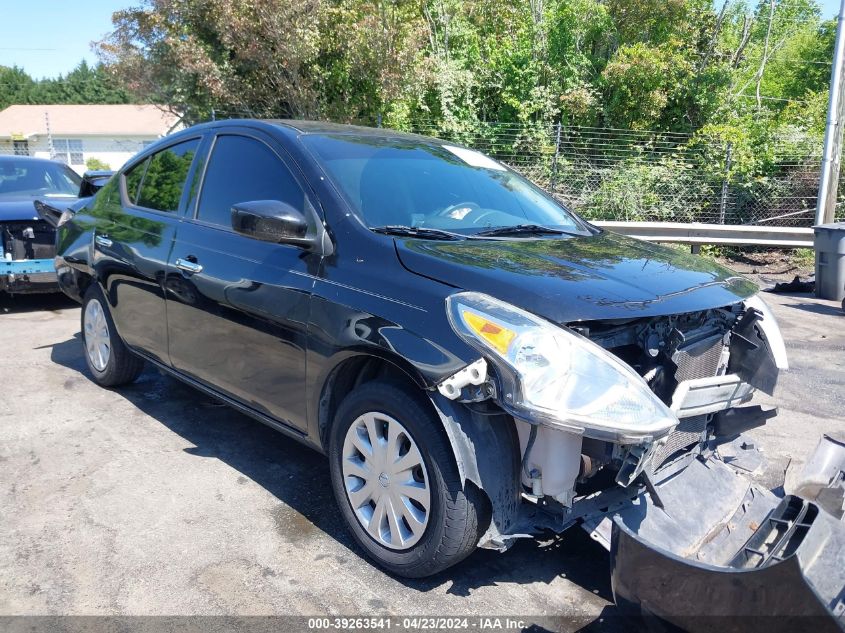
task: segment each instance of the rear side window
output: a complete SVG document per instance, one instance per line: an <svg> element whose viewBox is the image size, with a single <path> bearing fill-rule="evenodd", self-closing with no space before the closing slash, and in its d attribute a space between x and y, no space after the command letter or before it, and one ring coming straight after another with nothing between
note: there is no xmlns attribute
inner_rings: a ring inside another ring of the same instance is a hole
<svg viewBox="0 0 845 633"><path fill-rule="evenodd" d="M206 222L225 227L231 227L231 208L238 203L260 200L278 200L289 204L300 211L304 210L305 198L304 193L286 166L270 148L260 141L247 137L232 135L221 135L216 140L206 169L198 208L197 217Z"/></svg>
<svg viewBox="0 0 845 633"><path fill-rule="evenodd" d="M199 139L194 139L170 147L154 154L148 159L128 172L126 176L127 194L134 203L141 207L167 212L174 212L178 210L188 172L199 145Z"/></svg>
<svg viewBox="0 0 845 633"><path fill-rule="evenodd" d="M128 198L132 204L136 204L139 187L150 161L149 157L126 172L124 176L127 195Z"/></svg>

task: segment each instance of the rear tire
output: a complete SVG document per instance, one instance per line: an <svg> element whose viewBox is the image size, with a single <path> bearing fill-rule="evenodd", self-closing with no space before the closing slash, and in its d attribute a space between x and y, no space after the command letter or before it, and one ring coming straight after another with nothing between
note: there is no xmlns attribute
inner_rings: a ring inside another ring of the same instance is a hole
<svg viewBox="0 0 845 633"><path fill-rule="evenodd" d="M81 324L83 351L88 369L96 383L105 387L110 387L130 383L137 379L144 367L144 361L129 350L118 335L105 298L97 282L90 285L83 298Z"/></svg>
<svg viewBox="0 0 845 633"><path fill-rule="evenodd" d="M452 566L474 551L480 537L479 518L484 509L482 493L461 481L452 448L440 421L420 395L390 384L374 381L360 386L345 398L339 408L330 432L328 452L333 490L342 515L358 543L377 564L395 574L410 578L429 576Z"/></svg>

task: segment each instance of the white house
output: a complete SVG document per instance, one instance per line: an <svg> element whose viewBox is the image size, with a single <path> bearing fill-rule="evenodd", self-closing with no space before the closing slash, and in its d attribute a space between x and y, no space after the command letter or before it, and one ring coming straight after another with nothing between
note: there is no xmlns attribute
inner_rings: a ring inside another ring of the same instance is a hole
<svg viewBox="0 0 845 633"><path fill-rule="evenodd" d="M117 105L12 105L0 112L0 154L14 154L50 158L64 162L81 174L86 170L86 161L94 157L112 169L117 169L142 148L159 138L182 127L178 116L165 110L162 106L121 104Z"/></svg>

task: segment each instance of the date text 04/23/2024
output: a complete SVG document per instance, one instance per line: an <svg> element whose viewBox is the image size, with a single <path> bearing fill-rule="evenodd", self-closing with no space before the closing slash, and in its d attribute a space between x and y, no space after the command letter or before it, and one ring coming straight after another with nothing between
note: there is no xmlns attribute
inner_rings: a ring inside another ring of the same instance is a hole
<svg viewBox="0 0 845 633"><path fill-rule="evenodd" d="M383 630L416 631L422 630L433 631L460 630L473 630L522 631L526 625L525 620L509 617L428 617L424 616L416 617L403 617L378 616L374 617L317 617L308 619L308 630Z"/></svg>

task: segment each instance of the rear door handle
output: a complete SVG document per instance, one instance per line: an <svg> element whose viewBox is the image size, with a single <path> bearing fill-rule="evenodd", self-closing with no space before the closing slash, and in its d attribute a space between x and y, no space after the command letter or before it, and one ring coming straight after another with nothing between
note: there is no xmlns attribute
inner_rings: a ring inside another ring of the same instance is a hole
<svg viewBox="0 0 845 633"><path fill-rule="evenodd" d="M98 235L95 238L95 243L100 246L105 248L111 247L113 243L112 240L104 236Z"/></svg>
<svg viewBox="0 0 845 633"><path fill-rule="evenodd" d="M179 269L190 274L195 274L200 273L203 269L202 265L194 261L191 261L188 259L177 258L175 261L175 266Z"/></svg>

